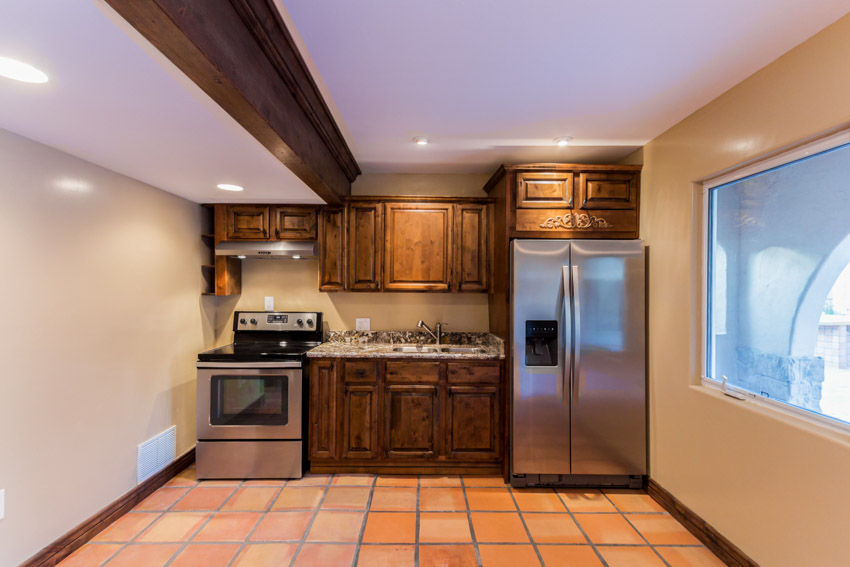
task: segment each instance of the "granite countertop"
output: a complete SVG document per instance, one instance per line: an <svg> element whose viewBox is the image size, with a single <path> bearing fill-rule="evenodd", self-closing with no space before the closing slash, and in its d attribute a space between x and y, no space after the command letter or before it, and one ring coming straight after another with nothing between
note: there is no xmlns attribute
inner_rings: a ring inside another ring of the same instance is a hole
<svg viewBox="0 0 850 567"><path fill-rule="evenodd" d="M504 358L504 342L494 335L487 333L444 333L440 352L396 352L392 350L398 347L435 348L434 338L423 332L413 331L330 331L325 342L307 353L307 357L352 358L456 359L498 360ZM449 347L474 347L481 350L474 353L458 353L446 352Z"/></svg>

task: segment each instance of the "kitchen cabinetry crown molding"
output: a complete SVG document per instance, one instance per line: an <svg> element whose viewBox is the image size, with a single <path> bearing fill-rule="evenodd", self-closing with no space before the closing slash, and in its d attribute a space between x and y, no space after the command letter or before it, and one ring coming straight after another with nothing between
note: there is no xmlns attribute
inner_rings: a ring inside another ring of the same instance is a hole
<svg viewBox="0 0 850 567"><path fill-rule="evenodd" d="M351 184L361 172L344 138L281 16L273 0L106 0L111 7L150 42L319 196L329 203L337 203L350 192Z"/></svg>

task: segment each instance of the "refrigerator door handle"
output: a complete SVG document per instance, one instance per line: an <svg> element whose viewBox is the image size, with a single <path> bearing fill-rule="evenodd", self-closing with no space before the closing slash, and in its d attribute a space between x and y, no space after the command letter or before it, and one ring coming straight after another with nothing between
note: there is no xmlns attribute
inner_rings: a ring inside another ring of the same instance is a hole
<svg viewBox="0 0 850 567"><path fill-rule="evenodd" d="M569 397L572 383L572 345L568 343L568 338L567 330L571 324L571 300L570 283L571 279L569 266L563 266L562 271L562 277L564 300L564 327L562 334L564 341L564 375L562 391L562 404L566 405L570 403Z"/></svg>
<svg viewBox="0 0 850 567"><path fill-rule="evenodd" d="M578 265L572 266L571 281L571 285L573 304L573 314L574 328L573 335L574 339L573 370L572 388L573 388L572 404L577 404L579 400L581 369L581 327L580 304L580 269Z"/></svg>

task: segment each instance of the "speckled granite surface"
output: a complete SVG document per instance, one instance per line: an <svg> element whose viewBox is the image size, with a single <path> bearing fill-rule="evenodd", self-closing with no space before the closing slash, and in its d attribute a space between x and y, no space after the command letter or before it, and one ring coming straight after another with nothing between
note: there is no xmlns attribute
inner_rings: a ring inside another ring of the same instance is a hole
<svg viewBox="0 0 850 567"><path fill-rule="evenodd" d="M451 359L504 359L504 342L494 335L487 333L466 333L448 332L443 334L443 344L440 352L394 352L393 349L400 346L436 347L434 339L425 332L413 331L329 331L326 342L307 353L308 357L371 358L428 358ZM482 350L476 353L450 353L445 350L450 346L469 347L476 347Z"/></svg>

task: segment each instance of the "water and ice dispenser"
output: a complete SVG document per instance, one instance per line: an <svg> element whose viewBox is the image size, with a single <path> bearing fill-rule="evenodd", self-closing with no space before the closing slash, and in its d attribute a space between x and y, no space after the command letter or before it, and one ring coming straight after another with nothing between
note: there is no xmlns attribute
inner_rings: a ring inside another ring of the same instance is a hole
<svg viewBox="0 0 850 567"><path fill-rule="evenodd" d="M554 320L527 320L525 324L525 366L558 366L558 322Z"/></svg>

